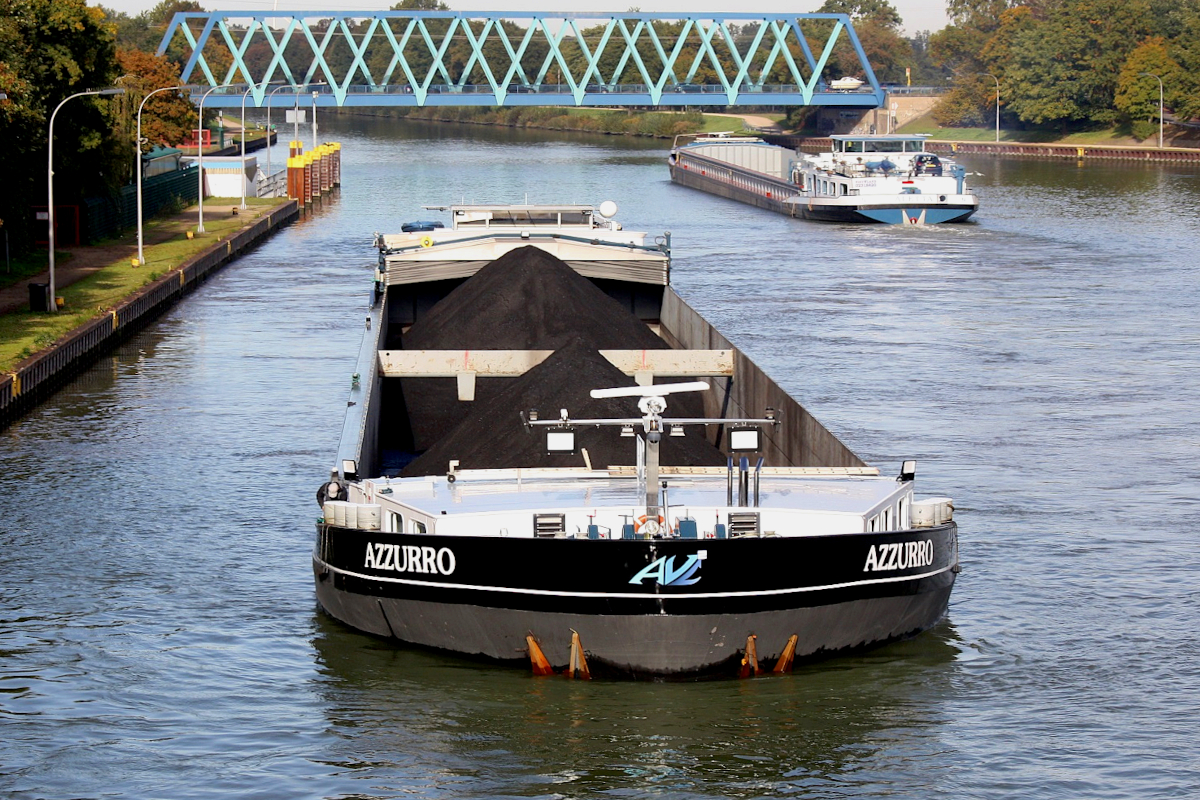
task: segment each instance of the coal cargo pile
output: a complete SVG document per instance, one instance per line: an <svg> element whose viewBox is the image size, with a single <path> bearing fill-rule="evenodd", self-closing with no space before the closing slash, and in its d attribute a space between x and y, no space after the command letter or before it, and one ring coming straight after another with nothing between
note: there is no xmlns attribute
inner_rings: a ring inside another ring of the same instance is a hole
<svg viewBox="0 0 1200 800"><path fill-rule="evenodd" d="M595 349L664 349L669 346L636 317L561 260L536 247L526 246L512 251L490 263L432 307L403 336L404 349L453 350L556 350L577 338ZM469 414L475 404L487 402L506 387L511 378L479 378L476 383L476 399L471 402L458 401L457 381L447 378L403 378L402 385L417 452L429 448Z"/></svg>
<svg viewBox="0 0 1200 800"><path fill-rule="evenodd" d="M458 460L461 469L552 467L584 466L583 455L548 454L545 449L545 429L525 427L519 412L536 408L543 419L555 417L565 407L573 418L630 418L640 416L635 398L591 398L590 389L634 385L633 381L580 339L576 340L524 375L510 381L502 392L488 402L475 404L466 418L452 431L402 471L403 477L446 474L450 460ZM577 428L576 447L587 450L592 465L598 469L613 465L633 465L636 461L636 439L621 437L617 427ZM660 456L661 464L675 466L725 466L727 457L704 439L702 427L689 427L686 437L663 437ZM666 417L676 416L677 397L669 397Z"/></svg>
<svg viewBox="0 0 1200 800"><path fill-rule="evenodd" d="M578 337L596 349L661 349L668 346L644 324L596 286L559 259L532 245L511 251L480 269L477 273L445 297L417 321L403 337L404 349L534 349L555 350Z"/></svg>

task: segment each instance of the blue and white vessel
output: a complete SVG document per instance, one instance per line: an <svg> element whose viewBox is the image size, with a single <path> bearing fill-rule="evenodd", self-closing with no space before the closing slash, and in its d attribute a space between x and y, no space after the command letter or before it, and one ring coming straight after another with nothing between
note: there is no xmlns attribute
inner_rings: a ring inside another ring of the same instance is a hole
<svg viewBox="0 0 1200 800"><path fill-rule="evenodd" d="M965 221L978 210L978 198L965 186L965 168L926 150L925 135L833 135L830 150L817 154L807 154L768 143L756 137L707 136L673 147L669 161L672 179L681 184L804 219L834 222L859 222L918 225Z"/></svg>

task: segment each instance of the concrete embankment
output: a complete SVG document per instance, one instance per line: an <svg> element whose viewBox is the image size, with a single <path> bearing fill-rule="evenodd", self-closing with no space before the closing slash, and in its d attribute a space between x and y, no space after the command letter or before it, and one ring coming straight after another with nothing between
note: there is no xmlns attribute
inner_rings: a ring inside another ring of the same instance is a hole
<svg viewBox="0 0 1200 800"><path fill-rule="evenodd" d="M945 154L980 154L1010 157L1050 159L1143 161L1156 162L1200 163L1200 149L1188 148L1166 148L1099 145L1082 145L1058 143L1045 144L997 142L971 142L931 140L926 145L930 151Z"/></svg>
<svg viewBox="0 0 1200 800"><path fill-rule="evenodd" d="M978 154L1008 157L1079 160L1083 159L1191 163L1200 164L1200 149L1172 147L1160 148L1152 147L1101 145L1085 145L1062 143L973 142L929 139L926 146L929 151L941 154ZM773 144L813 153L827 151L832 148L832 140L826 137L811 137L765 134L760 137Z"/></svg>
<svg viewBox="0 0 1200 800"><path fill-rule="evenodd" d="M299 216L299 203L293 200L262 216L252 224L205 250L112 308L109 312L73 330L50 347L19 364L14 371L0 378L0 428L4 427L39 403L102 355L142 328L200 285L212 274L239 255Z"/></svg>

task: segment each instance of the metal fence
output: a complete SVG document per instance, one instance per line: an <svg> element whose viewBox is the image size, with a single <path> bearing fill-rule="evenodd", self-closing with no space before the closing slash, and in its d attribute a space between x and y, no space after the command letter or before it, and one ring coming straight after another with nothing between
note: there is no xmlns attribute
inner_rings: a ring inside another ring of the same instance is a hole
<svg viewBox="0 0 1200 800"><path fill-rule="evenodd" d="M107 197L85 198L84 203L84 239L89 243L112 237L125 230L135 227L137 223L137 186L130 184ZM151 218L164 208L177 203L189 205L197 201L199 186L197 166L192 166L176 171L154 176L143 181L143 220Z"/></svg>
<svg viewBox="0 0 1200 800"><path fill-rule="evenodd" d="M257 174L256 187L256 196L262 198L273 198L287 196L287 173L285 169L268 176L262 170Z"/></svg>

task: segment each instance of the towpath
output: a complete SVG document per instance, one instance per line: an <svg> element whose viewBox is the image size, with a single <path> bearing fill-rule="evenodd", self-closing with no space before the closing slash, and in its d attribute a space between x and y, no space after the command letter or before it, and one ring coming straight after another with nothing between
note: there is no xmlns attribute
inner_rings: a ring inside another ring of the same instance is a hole
<svg viewBox="0 0 1200 800"><path fill-rule="evenodd" d="M56 248L55 281L56 292L104 268L118 263L131 264L131 260L137 256L137 235L134 229L116 240L103 244ZM194 230L198 219L198 206L193 205L176 214L158 217L153 225L144 228L144 247L178 239L189 230ZM28 283L49 283L48 269L0 290L0 314L27 309L29 305ZM211 218L230 216L234 208L227 199L218 204L206 199L204 216ZM252 206L238 211L247 225L262 214L270 212L273 206ZM154 264L148 264L137 269L154 269Z"/></svg>
<svg viewBox="0 0 1200 800"><path fill-rule="evenodd" d="M755 115L750 115L723 113L715 113L705 112L705 116L725 117L742 120L746 126L767 133L782 133L783 129L778 122L766 117Z"/></svg>

